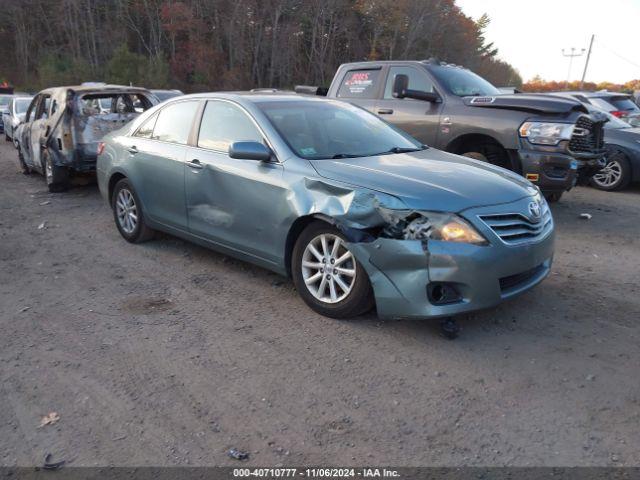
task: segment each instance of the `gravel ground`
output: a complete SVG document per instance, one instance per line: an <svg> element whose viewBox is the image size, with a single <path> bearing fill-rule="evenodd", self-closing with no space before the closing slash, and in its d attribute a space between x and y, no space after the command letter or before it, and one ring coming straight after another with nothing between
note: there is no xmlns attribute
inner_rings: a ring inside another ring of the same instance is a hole
<svg viewBox="0 0 640 480"><path fill-rule="evenodd" d="M95 185L78 186L63 194L48 194L43 177L18 174L15 150L6 142L0 150L0 465L40 465L46 451L79 465L240 465L224 453L233 446L251 453L247 465L386 465L407 466L508 465L515 466L640 465L640 327L640 188L617 194L577 187L553 207L558 232L555 265L549 278L534 290L495 309L460 319L463 335L453 342L440 337L438 323L426 321L380 321L374 314L352 321L336 321L313 314L298 297L291 282L264 270L167 236L143 245L131 245L121 239ZM60 415L58 423L38 428L42 417L52 411ZM577 218L583 211L594 215L590 221Z"/></svg>

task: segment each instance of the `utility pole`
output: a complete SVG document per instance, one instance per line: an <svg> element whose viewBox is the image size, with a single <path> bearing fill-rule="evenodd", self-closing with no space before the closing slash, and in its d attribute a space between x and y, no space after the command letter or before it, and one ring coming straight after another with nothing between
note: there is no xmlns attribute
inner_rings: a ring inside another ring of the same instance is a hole
<svg viewBox="0 0 640 480"><path fill-rule="evenodd" d="M578 57L583 55L585 51L584 47L580 52L576 53L577 48L571 47L570 52L572 53L565 53L565 49L562 49L562 55L569 58L569 66L567 78L567 90L570 79L571 71L573 59L574 57Z"/></svg>
<svg viewBox="0 0 640 480"><path fill-rule="evenodd" d="M580 85L580 90L583 90L584 86L584 83L590 58L591 53L595 35L593 34L592 34L587 55L583 72Z"/></svg>

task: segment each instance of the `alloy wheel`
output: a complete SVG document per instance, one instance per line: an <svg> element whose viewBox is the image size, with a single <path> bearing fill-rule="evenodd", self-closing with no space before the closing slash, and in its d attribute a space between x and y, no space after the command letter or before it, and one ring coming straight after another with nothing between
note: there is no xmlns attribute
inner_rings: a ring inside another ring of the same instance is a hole
<svg viewBox="0 0 640 480"><path fill-rule="evenodd" d="M617 184L620 180L623 174L621 165L617 160L613 160L608 162L604 168L594 175L593 179L595 183L599 186L608 188L613 186Z"/></svg>
<svg viewBox="0 0 640 480"><path fill-rule="evenodd" d="M348 249L343 241L339 236L331 234L320 234L311 240L306 247L303 254L301 268L304 282L309 292L318 300L325 303L333 304L345 299L353 289L356 277L356 263L352 253Z"/></svg>
<svg viewBox="0 0 640 480"><path fill-rule="evenodd" d="M132 193L127 188L123 188L118 191L115 205L116 209L116 213L120 226L125 233L132 234L136 229L138 222L138 213L136 204Z"/></svg>

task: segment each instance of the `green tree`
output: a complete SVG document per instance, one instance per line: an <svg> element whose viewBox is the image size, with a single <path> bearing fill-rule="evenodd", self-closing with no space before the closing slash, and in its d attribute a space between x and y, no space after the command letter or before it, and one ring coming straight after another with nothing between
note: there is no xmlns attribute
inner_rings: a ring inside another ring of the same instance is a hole
<svg viewBox="0 0 640 480"><path fill-rule="evenodd" d="M107 74L106 78L109 83L125 85L133 84L131 85L139 84L145 67L148 63L145 57L134 52L131 52L126 44L121 44L114 52L111 58L107 64Z"/></svg>

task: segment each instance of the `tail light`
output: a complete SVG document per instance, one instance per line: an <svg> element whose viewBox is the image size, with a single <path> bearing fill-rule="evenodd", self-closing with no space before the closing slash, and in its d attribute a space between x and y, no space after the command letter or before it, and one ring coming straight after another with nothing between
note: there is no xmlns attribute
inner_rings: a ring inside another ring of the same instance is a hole
<svg viewBox="0 0 640 480"><path fill-rule="evenodd" d="M103 142L99 142L98 144L97 151L97 155L101 155L103 152L105 147L105 143Z"/></svg>
<svg viewBox="0 0 640 480"><path fill-rule="evenodd" d="M628 116L628 112L617 110L615 111L611 111L610 113L615 116L619 118L623 118Z"/></svg>

